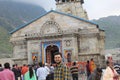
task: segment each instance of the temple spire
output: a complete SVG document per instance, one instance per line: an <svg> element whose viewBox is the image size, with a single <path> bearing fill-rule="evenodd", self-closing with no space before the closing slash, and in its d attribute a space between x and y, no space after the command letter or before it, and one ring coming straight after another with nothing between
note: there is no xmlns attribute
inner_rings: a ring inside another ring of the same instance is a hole
<svg viewBox="0 0 120 80"><path fill-rule="evenodd" d="M62 3L71 2L80 2L82 5L84 2L84 0L55 0L57 4L58 3Z"/></svg>
<svg viewBox="0 0 120 80"><path fill-rule="evenodd" d="M82 5L84 2L84 0L56 0L56 10L62 12L74 15L75 16L86 19L88 19L87 14L87 12L83 9Z"/></svg>

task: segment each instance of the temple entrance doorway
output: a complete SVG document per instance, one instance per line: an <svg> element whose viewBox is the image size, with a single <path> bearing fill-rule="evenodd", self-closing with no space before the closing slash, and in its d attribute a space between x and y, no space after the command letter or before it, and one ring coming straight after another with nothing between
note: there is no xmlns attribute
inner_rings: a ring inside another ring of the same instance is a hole
<svg viewBox="0 0 120 80"><path fill-rule="evenodd" d="M50 64L54 64L55 63L54 58L54 56L55 52L59 52L59 48L55 45L49 45L46 49L46 62Z"/></svg>

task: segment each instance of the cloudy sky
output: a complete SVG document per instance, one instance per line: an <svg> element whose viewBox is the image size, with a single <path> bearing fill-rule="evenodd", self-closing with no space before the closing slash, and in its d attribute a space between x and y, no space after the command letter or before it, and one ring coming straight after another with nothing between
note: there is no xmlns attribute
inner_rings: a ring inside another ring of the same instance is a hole
<svg viewBox="0 0 120 80"><path fill-rule="evenodd" d="M113 15L120 15L120 0L84 0L83 8L87 11L89 19L98 19L102 17L105 17ZM18 1L30 3L42 6L43 7L48 11L52 9L55 9L55 0L16 0Z"/></svg>

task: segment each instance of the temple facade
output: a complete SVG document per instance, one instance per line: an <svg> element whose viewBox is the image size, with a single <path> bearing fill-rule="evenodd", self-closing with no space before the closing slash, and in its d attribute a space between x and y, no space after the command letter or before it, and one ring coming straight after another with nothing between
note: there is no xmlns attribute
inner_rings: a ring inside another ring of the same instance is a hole
<svg viewBox="0 0 120 80"><path fill-rule="evenodd" d="M98 63L100 64L102 62L102 58L104 49L105 33L104 30L99 29L99 27L96 23L89 21L87 15L86 11L83 10L82 5L85 2L82 0L59 0L55 2L57 7L56 10L52 10L44 14L30 22L20 27L19 27L12 31L11 32L10 42L12 43L13 47L13 61L18 64L31 64L40 62L47 63L55 63L54 60L54 54L59 51L60 52L62 53L63 58L63 62L80 61L86 61L91 59L92 58Z"/></svg>

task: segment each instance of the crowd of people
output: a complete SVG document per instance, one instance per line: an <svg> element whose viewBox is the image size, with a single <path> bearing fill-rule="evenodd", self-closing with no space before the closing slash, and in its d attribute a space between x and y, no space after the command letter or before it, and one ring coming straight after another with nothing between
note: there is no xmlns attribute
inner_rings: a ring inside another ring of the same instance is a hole
<svg viewBox="0 0 120 80"><path fill-rule="evenodd" d="M52 65L45 63L46 64L40 63L38 64L40 65L28 65L24 64L22 67L18 67L18 65L16 64L13 65L12 68L11 68L9 63L7 61L4 65L4 69L0 63L0 80L70 80L70 72L68 67L62 63L62 54L58 52L58 54L57 52L54 56L54 62L55 60L56 64L50 64Z"/></svg>
<svg viewBox="0 0 120 80"><path fill-rule="evenodd" d="M102 69L96 66L95 62L94 61L92 57L90 61L88 59L86 66L87 76L87 80L101 80L102 73Z"/></svg>
<svg viewBox="0 0 120 80"><path fill-rule="evenodd" d="M54 71L53 72L54 68L52 65L50 67L47 63L44 65L41 63L38 64L40 65L28 65L24 64L22 67L18 67L17 64L15 64L11 67L13 68L11 68L9 63L8 62L4 64L4 69L0 63L0 80L50 80L49 78L51 78L51 80L54 80L53 79L54 76L53 75L51 76L50 74L53 74ZM48 77L49 74L51 77L48 78Z"/></svg>
<svg viewBox="0 0 120 80"><path fill-rule="evenodd" d="M69 67L64 64L63 65L62 58L62 54L58 52L54 55L54 58L55 64L51 64L51 65L47 63L43 64L42 62L36 65L28 65L24 64L22 67L18 67L18 65L16 64L13 65L12 68L11 68L9 63L7 61L4 65L4 69L0 63L0 80L72 80L70 79L75 80L79 80L79 68L77 64L77 62L73 62L72 64L73 65ZM85 80L102 80L100 79L105 80L119 80L119 75L113 67L113 63L112 61L108 61L106 62L107 66L104 72L103 72L101 68L97 67L93 59L93 58L89 61L87 61L86 65L87 79Z"/></svg>
<svg viewBox="0 0 120 80"><path fill-rule="evenodd" d="M86 66L87 76L87 80L120 80L120 74L118 74L116 70L114 68L114 62L109 60L106 61L106 67L103 72L102 68L100 68L97 66L96 66L94 61L93 60L92 58L90 62L88 59Z"/></svg>

